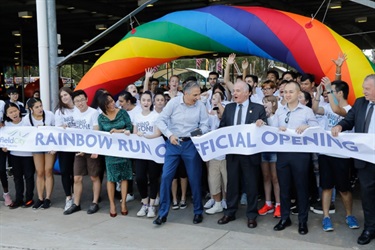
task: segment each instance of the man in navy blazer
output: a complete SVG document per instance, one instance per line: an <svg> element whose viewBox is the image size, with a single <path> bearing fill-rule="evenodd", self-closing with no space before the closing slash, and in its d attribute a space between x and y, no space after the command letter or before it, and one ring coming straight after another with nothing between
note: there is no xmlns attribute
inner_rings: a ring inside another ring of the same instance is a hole
<svg viewBox="0 0 375 250"><path fill-rule="evenodd" d="M238 208L238 203L239 199L241 178L244 178L245 191L247 195L247 206L246 215L248 219L247 226L254 229L257 225L256 218L258 214L257 204L258 192L258 181L260 174L260 166L261 158L260 153L250 155L243 155L231 154L226 156L227 164L227 176L228 180L227 185L227 208L224 212L224 216L218 221L218 224L226 224L231 221L235 220L235 214ZM250 101L251 91L251 86L242 81L239 81L234 84L233 95L235 103L226 104L220 124L220 127L255 123L259 118L265 122L266 122L266 113L263 106Z"/></svg>
<svg viewBox="0 0 375 250"><path fill-rule="evenodd" d="M362 86L364 96L357 99L345 118L339 122L337 126L333 127L331 131L333 136L337 136L341 131L350 130L354 127L356 133L364 133L375 134L375 112L373 111L375 103L375 74L371 74L365 78ZM355 167L357 168L359 180L361 187L361 193L362 205L364 213L364 229L357 241L357 243L362 245L370 243L371 240L375 238L375 154L371 162L362 161L362 160L355 159ZM367 126L365 124L367 119Z"/></svg>

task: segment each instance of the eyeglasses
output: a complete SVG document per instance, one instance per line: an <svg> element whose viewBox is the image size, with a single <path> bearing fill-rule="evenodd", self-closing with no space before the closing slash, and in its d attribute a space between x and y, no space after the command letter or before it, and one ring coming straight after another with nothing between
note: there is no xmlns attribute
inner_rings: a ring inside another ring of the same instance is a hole
<svg viewBox="0 0 375 250"><path fill-rule="evenodd" d="M287 112L285 120L285 123L288 124L291 111Z"/></svg>
<svg viewBox="0 0 375 250"><path fill-rule="evenodd" d="M209 78L209 80L217 80L217 78Z"/></svg>
<svg viewBox="0 0 375 250"><path fill-rule="evenodd" d="M82 99L78 100L74 100L74 103L81 103L86 101L86 99Z"/></svg>
<svg viewBox="0 0 375 250"><path fill-rule="evenodd" d="M273 89L271 88L262 88L262 91L267 91Z"/></svg>
<svg viewBox="0 0 375 250"><path fill-rule="evenodd" d="M280 94L283 94L285 92L283 91L279 91Z"/></svg>

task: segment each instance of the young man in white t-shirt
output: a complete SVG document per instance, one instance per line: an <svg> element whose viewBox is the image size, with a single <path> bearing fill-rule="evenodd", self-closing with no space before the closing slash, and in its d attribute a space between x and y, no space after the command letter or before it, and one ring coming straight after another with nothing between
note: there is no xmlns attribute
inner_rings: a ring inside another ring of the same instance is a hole
<svg viewBox="0 0 375 250"><path fill-rule="evenodd" d="M323 230L327 232L334 230L333 225L329 216L329 208L331 204L332 189L335 187L340 193L346 213L346 222L349 228L354 229L359 228L358 222L352 214L352 208L353 202L350 181L350 177L351 167L353 163L350 158L340 157L333 155L320 154L318 157L319 163L320 186L323 189L322 194L323 219L322 224ZM349 87L346 82L338 80L331 83L328 77L323 77L321 83L317 89L317 94L313 100L313 105L312 107L315 114L323 115L327 117L327 122L324 130L330 130L337 125L339 121L343 119L351 108L347 101L347 99L349 92ZM319 104L320 102L319 98L323 90L321 85L324 85L327 91L329 100L329 105L321 106Z"/></svg>
<svg viewBox="0 0 375 250"><path fill-rule="evenodd" d="M82 192L82 181L84 175L90 175L93 185L93 199L92 203L87 211L88 214L96 213L99 209L98 201L101 189L101 182L99 176L103 167L97 154L89 154L82 152L76 154L74 165L74 203L68 210L64 211L64 215L68 215L81 210L80 203ZM88 106L87 101L87 95L83 90L78 90L73 93L73 101L77 109L73 113L73 128L93 130L98 130L98 121L99 111Z"/></svg>

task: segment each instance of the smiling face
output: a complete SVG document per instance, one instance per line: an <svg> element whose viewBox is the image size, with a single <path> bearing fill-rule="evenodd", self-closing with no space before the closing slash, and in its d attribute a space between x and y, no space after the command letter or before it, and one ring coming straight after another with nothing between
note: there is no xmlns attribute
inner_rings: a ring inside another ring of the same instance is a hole
<svg viewBox="0 0 375 250"><path fill-rule="evenodd" d="M363 93L366 100L370 101L375 102L375 77L373 78L367 78L362 85L363 89Z"/></svg>
<svg viewBox="0 0 375 250"><path fill-rule="evenodd" d="M74 104L81 112L85 112L88 108L87 102L87 98L83 95L77 95L79 96L75 96L73 102L74 100Z"/></svg>
<svg viewBox="0 0 375 250"><path fill-rule="evenodd" d="M287 102L289 106L289 104L294 105L298 104L298 96L300 92L300 91L296 84L298 83L290 83L286 84L284 91L284 98Z"/></svg>
<svg viewBox="0 0 375 250"><path fill-rule="evenodd" d="M199 87L193 87L189 90L184 92L184 94L183 99L186 105L194 105L200 98L200 94L201 92Z"/></svg>
<svg viewBox="0 0 375 250"><path fill-rule="evenodd" d="M107 97L106 108L107 112L112 112L116 109L116 105L115 102L111 96L109 96Z"/></svg>
<svg viewBox="0 0 375 250"><path fill-rule="evenodd" d="M302 105L306 106L308 103L308 102L305 98L305 96L303 92L300 92L298 95L298 100Z"/></svg>
<svg viewBox="0 0 375 250"><path fill-rule="evenodd" d="M305 91L309 93L312 93L314 90L315 83L310 81L309 79L304 80L306 81L301 82L301 90Z"/></svg>
<svg viewBox="0 0 375 250"><path fill-rule="evenodd" d="M68 104L72 103L72 98L70 94L65 91L61 91L60 96L60 98L61 102L67 105L70 105Z"/></svg>

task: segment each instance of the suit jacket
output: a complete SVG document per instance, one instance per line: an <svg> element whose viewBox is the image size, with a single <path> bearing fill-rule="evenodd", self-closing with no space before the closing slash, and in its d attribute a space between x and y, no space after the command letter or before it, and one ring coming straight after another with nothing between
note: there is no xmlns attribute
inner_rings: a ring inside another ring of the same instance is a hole
<svg viewBox="0 0 375 250"><path fill-rule="evenodd" d="M367 108L369 103L364 97L359 97L361 98L357 98L353 106L348 112L345 118L337 124L342 126L342 131L349 130L350 130L354 127L355 132L358 133L364 133L365 120ZM354 159L355 167L357 168L361 168L365 167L366 163L365 161Z"/></svg>
<svg viewBox="0 0 375 250"><path fill-rule="evenodd" d="M265 122L267 122L267 118L264 106L256 103L252 103L249 99L248 111L247 109L246 115L245 124L249 124L254 123L259 119L261 119ZM226 105L220 123L220 127L232 126L235 124L234 119L237 103L231 103ZM255 154L250 156L251 160L253 164L260 164L260 159L259 154ZM236 155L227 155L227 160L230 160L230 158Z"/></svg>

